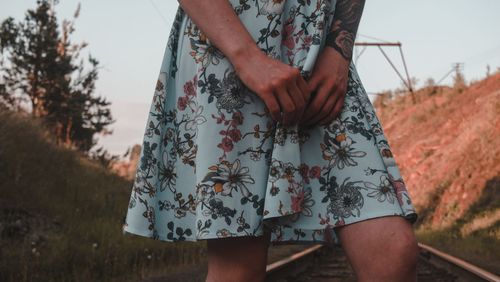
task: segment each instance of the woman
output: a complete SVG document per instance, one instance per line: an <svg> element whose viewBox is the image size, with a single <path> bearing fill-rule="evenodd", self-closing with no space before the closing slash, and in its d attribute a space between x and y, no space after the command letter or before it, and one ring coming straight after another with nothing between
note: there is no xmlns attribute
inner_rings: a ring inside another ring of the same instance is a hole
<svg viewBox="0 0 500 282"><path fill-rule="evenodd" d="M418 250L412 227L417 215L377 117L351 61L354 41L364 5L364 0L179 0L180 5L170 35L154 95L124 229L127 232L169 242L207 240L209 263L207 281L264 281L268 244L333 243L342 245L360 281L416 281L415 268Z"/></svg>

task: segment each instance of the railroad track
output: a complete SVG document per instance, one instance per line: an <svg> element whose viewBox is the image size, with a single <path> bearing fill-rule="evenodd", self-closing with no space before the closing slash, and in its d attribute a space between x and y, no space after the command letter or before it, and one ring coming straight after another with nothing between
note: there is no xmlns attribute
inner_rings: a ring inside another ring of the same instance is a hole
<svg viewBox="0 0 500 282"><path fill-rule="evenodd" d="M331 282L340 281L345 282L356 281L354 273L347 259L343 250L340 246L328 246L317 244L281 260L268 265L267 268L267 282L303 282L307 281L322 282ZM420 249L420 258L417 268L418 282L436 282L489 281L500 282L500 277L465 261L442 252L434 248L418 242Z"/></svg>

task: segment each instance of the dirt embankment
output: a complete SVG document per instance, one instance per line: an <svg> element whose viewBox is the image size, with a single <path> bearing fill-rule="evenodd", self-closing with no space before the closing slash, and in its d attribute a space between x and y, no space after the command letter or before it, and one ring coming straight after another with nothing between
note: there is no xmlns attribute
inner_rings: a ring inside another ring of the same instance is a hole
<svg viewBox="0 0 500 282"><path fill-rule="evenodd" d="M416 92L417 103L413 104L409 95L392 98L382 97L374 102L379 117L405 181L416 206L422 216L423 223L434 228L443 228L451 226L467 213L469 207L479 200L485 189L498 189L500 173L500 72L481 81L476 82L461 90L445 87L427 87ZM498 211L495 204L484 207L494 214Z"/></svg>

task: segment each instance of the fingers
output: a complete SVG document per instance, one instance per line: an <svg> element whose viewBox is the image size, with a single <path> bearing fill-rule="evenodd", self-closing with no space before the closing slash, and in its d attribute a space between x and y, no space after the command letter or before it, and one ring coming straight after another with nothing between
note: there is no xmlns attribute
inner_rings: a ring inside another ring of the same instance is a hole
<svg viewBox="0 0 500 282"><path fill-rule="evenodd" d="M295 82L291 82L288 86L287 90L293 101L295 105L295 110L293 114L293 119L290 124L296 124L300 120L303 113L305 109L306 104L305 103L304 95Z"/></svg>
<svg viewBox="0 0 500 282"><path fill-rule="evenodd" d="M338 95L335 94L337 93L333 93L328 96L326 101L321 109L321 111L319 112L306 123L306 125L311 126L318 125L320 120L322 120L325 118L327 118L333 109L337 100L338 100Z"/></svg>
<svg viewBox="0 0 500 282"><path fill-rule="evenodd" d="M320 115L324 111L323 109L327 101L330 91L330 87L324 84L320 84L317 90L317 92L308 106L304 115L301 121L302 124L307 125L312 125L313 120L317 120L317 115Z"/></svg>
<svg viewBox="0 0 500 282"><path fill-rule="evenodd" d="M290 125L294 118L295 110L296 110L295 105L293 101L285 87L280 87L275 90L275 92L281 107L282 117L282 121L283 125L287 126Z"/></svg>
<svg viewBox="0 0 500 282"><path fill-rule="evenodd" d="M313 90L312 88L300 74L296 82L298 87L302 94L304 98L305 103L306 105L309 100Z"/></svg>
<svg viewBox="0 0 500 282"><path fill-rule="evenodd" d="M316 76L316 72L313 72L306 83L307 83L308 87L309 88L311 92L316 91L320 84L322 80L317 74Z"/></svg>
<svg viewBox="0 0 500 282"><path fill-rule="evenodd" d="M335 105L333 109L327 117L319 121L318 124L322 126L326 125L330 123L339 116L341 112L344 105L345 97L345 95L341 95L339 99L337 99Z"/></svg>
<svg viewBox="0 0 500 282"><path fill-rule="evenodd" d="M305 110L306 104L311 94L310 88L302 76L299 69L287 65L277 61L272 61L271 70L267 75L261 73L257 75L258 79L254 79L253 82L260 81L260 86L255 87L257 94L262 98L272 117L276 122L280 122L286 126L297 124ZM248 79L251 84L253 80Z"/></svg>
<svg viewBox="0 0 500 282"><path fill-rule="evenodd" d="M298 124L302 116L306 106L307 101L309 100L310 92L309 88L306 82L302 76L300 70L294 67L292 69L292 77L287 84L287 89L291 97L295 104L295 111L294 111L292 124Z"/></svg>
<svg viewBox="0 0 500 282"><path fill-rule="evenodd" d="M262 84L261 84L257 90L256 91L259 96L262 100L266 106L267 110L271 116L272 119L277 122L281 122L281 107L276 97L273 92L273 89Z"/></svg>
<svg viewBox="0 0 500 282"><path fill-rule="evenodd" d="M290 68L287 74L287 76L281 79L274 84L274 91L281 106L281 110L283 114L282 123L286 126L296 125L305 109L305 97L309 96L307 85L304 80L303 84L304 91L299 87L300 79L303 79L298 68Z"/></svg>
<svg viewBox="0 0 500 282"><path fill-rule="evenodd" d="M277 99L278 98L274 96L272 92L266 91L262 91L263 95L261 96L273 120L277 122L282 122L281 109L281 107Z"/></svg>

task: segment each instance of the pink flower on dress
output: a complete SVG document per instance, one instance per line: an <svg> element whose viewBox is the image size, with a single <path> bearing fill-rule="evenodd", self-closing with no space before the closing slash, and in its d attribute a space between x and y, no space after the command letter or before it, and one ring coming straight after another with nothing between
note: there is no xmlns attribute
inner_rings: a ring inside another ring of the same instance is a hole
<svg viewBox="0 0 500 282"><path fill-rule="evenodd" d="M396 192L396 197L400 205L403 206L403 193L406 193L407 191L406 186L402 178L396 179L391 175L393 174L388 174L390 183L391 183L394 188L395 194Z"/></svg>
<svg viewBox="0 0 500 282"><path fill-rule="evenodd" d="M303 163L304 164L301 164L299 168L299 172L302 177L308 177L309 167L307 164Z"/></svg>
<svg viewBox="0 0 500 282"><path fill-rule="evenodd" d="M335 223L334 226L341 226L345 225L345 222L343 218L339 218Z"/></svg>
<svg viewBox="0 0 500 282"><path fill-rule="evenodd" d="M234 145L231 138L227 137L224 137L222 140L222 142L218 144L218 147L224 150L224 152L229 152L233 150Z"/></svg>
<svg viewBox="0 0 500 282"><path fill-rule="evenodd" d="M195 90L194 83L192 81L188 81L188 82L184 84L184 93L188 96L195 96Z"/></svg>
<svg viewBox="0 0 500 282"><path fill-rule="evenodd" d="M292 210L295 212L301 211L302 209L302 204L304 200L304 192L302 191L292 196Z"/></svg>
<svg viewBox="0 0 500 282"><path fill-rule="evenodd" d="M243 122L244 117L240 111L237 111L233 113L232 118L232 125L234 126L241 125Z"/></svg>
<svg viewBox="0 0 500 282"><path fill-rule="evenodd" d="M183 97L179 97L177 103L177 107L178 105L179 110L184 111L186 108L189 100L188 97L184 96Z"/></svg>
<svg viewBox="0 0 500 282"><path fill-rule="evenodd" d="M235 142L239 142L237 141L241 140L241 135L242 137L241 131L238 129L232 129L228 131L228 133L229 137Z"/></svg>
<svg viewBox="0 0 500 282"><path fill-rule="evenodd" d="M289 49L293 49L295 46L295 42L293 36L293 34L295 30L295 26L294 26L292 21L290 20L289 19L285 25L284 24L282 39L282 44L286 46Z"/></svg>
<svg viewBox="0 0 500 282"><path fill-rule="evenodd" d="M319 166L315 166L311 168L309 172L309 177L312 178L319 178L321 175L321 168Z"/></svg>
<svg viewBox="0 0 500 282"><path fill-rule="evenodd" d="M304 163L299 166L299 173L303 179L306 184L309 184L310 182L310 180L308 176L309 171L309 167L308 165Z"/></svg>

